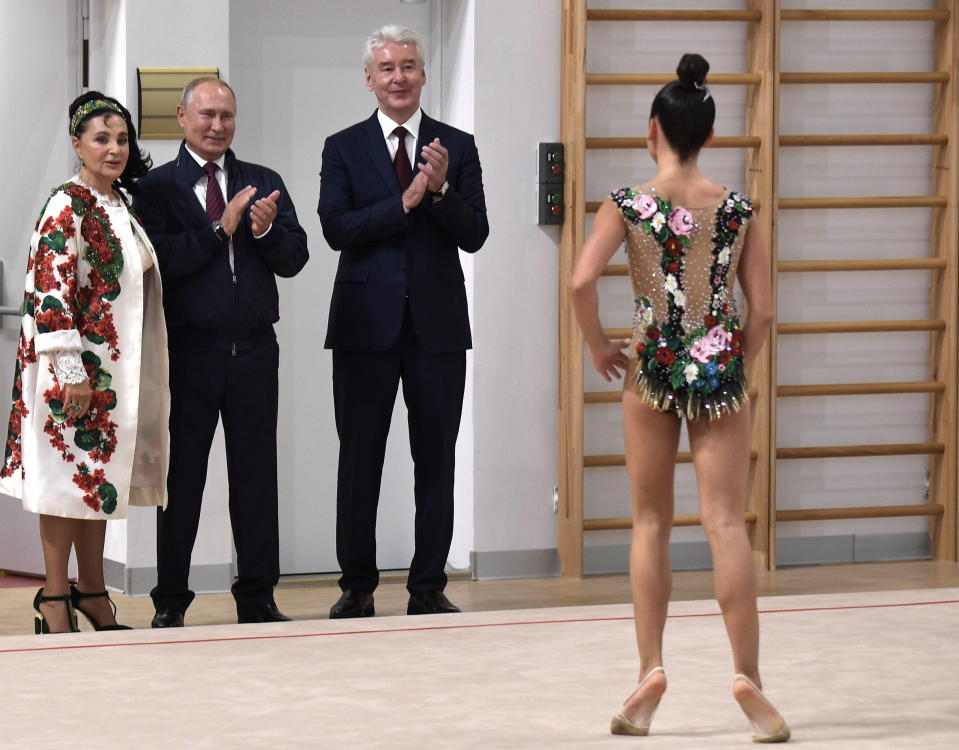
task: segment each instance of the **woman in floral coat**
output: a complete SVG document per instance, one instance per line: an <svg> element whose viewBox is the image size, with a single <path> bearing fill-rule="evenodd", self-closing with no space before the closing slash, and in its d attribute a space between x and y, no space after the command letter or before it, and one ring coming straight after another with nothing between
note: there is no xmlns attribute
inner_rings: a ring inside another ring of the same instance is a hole
<svg viewBox="0 0 959 750"><path fill-rule="evenodd" d="M661 88L652 104L646 144L658 170L654 178L639 187L615 189L601 207L572 277L572 301L595 368L607 381L625 371L623 407L626 462L632 491L633 519L630 570L640 664L640 682L610 724L613 734L646 735L667 685L663 662L663 637L671 586L669 541L674 515L673 477L682 423L684 417L699 491L702 524L712 551L715 588L731 645L735 670L731 693L751 723L755 742L783 742L791 736L784 719L762 694L759 672L759 631L753 558L744 518L750 455L750 419L745 370L763 348L773 315L769 257L757 227L751 224L753 210L749 198L705 177L696 166L700 149L711 139L716 107L704 78L710 66L700 55L686 54L677 67L678 79ZM604 334L598 313L597 282L612 255L626 241L635 304L632 338L613 342ZM742 326L733 292L738 279L749 307Z"/></svg>
<svg viewBox="0 0 959 750"><path fill-rule="evenodd" d="M39 217L31 240L5 459L0 472L0 491L21 498L24 509L38 514L46 573L45 586L38 591L34 603L37 632L75 632L77 609L98 629L120 629L104 585L102 560L107 519L125 518L128 505L165 506L169 409L166 332L161 303L161 283L153 247L120 189L135 190L133 179L147 173L150 159L140 153L130 113L114 99L90 91L74 100L69 109L71 143L81 162L79 174L52 191ZM71 548L77 551L78 581L75 587L66 579Z"/></svg>

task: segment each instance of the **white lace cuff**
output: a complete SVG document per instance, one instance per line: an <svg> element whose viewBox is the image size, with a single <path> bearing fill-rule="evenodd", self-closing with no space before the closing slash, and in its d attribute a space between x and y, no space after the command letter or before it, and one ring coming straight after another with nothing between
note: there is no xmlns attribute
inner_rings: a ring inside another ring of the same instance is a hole
<svg viewBox="0 0 959 750"><path fill-rule="evenodd" d="M87 373L82 361L80 351L72 350L56 350L51 352L54 369L57 380L61 386L69 384L78 384L87 380Z"/></svg>

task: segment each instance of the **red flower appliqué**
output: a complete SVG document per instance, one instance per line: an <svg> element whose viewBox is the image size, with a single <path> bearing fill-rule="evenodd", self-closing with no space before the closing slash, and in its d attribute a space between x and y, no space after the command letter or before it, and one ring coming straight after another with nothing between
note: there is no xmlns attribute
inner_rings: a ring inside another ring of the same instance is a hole
<svg viewBox="0 0 959 750"><path fill-rule="evenodd" d="M657 361L664 365L672 365L675 360L675 354L671 348L663 346L665 347L659 347L656 352L656 357Z"/></svg>
<svg viewBox="0 0 959 750"><path fill-rule="evenodd" d="M85 463L81 462L77 467L77 471L73 477L73 481L80 489L84 491L83 502L95 511L100 512L102 505L98 492L99 487L106 483L106 479L105 472L101 469L97 469L91 472L89 467Z"/></svg>

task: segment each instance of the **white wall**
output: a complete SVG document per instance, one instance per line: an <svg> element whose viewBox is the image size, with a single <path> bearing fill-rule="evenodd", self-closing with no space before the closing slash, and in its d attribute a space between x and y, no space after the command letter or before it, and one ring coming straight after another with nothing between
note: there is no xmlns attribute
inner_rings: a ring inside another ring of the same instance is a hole
<svg viewBox="0 0 959 750"><path fill-rule="evenodd" d="M781 37L782 71L877 70L932 70L933 23L785 23ZM783 133L879 133L929 132L933 87L911 85L782 86L780 128ZM778 218L778 252L781 259L908 257L929 254L929 211L922 209L886 211L781 211ZM780 196L925 194L930 192L930 148L782 148L778 174ZM780 446L921 442L926 440L928 396L877 396L836 398L781 398L777 404L777 439ZM928 314L928 272L878 273L780 274L777 314L781 322L926 318ZM908 457L778 461L777 502L780 509L921 503L928 460L920 455ZM880 335L780 336L778 382L786 384L928 379L928 337L925 333ZM589 25L587 69L592 72L673 71L683 51L704 53L714 73L744 71L744 24L684 23L680 42L675 24L609 24ZM651 99L658 87L610 87L590 87L587 102L589 136L644 135ZM920 534L929 528L925 519L896 518L779 524L780 551L805 549L788 543L842 537L869 542L883 534ZM587 200L600 200L611 187L641 183L654 175L654 166L644 152L590 152L587 159ZM619 516L628 514L628 483L621 469L597 469L585 473L587 516ZM585 411L586 453L622 453L621 419L617 405L596 405ZM743 87L715 86L712 91L717 103L716 134L739 135L745 133ZM731 187L742 186L744 162L740 150L705 150L699 163L705 172ZM605 325L626 325L631 295L622 278L604 278L602 315ZM697 513L698 503L692 466L678 466L676 513ZM872 0L854 3L857 7L930 8L929 1ZM587 534L587 545L616 545L628 542L627 531ZM673 541L702 542L701 528L675 529ZM619 0L591 0L591 7L636 7L644 3ZM610 388L587 365L586 390ZM703 7L698 0L676 0L675 7ZM802 0L791 7L821 7L817 0ZM827 557L843 546L826 544ZM723 7L743 7L733 0Z"/></svg>
<svg viewBox="0 0 959 750"><path fill-rule="evenodd" d="M230 55L228 35L229 1L225 0L144 2L121 0L95 0L91 5L91 70L90 88L97 88L123 101L137 119L137 67L219 67L221 77L228 80ZM229 571L233 561L232 538L227 508L226 469L221 430L218 431L211 455L201 522L192 560L194 569L210 566L220 571L218 589L230 586ZM132 509L127 520L108 524L105 557L130 568L147 569L155 567L155 512L151 509ZM142 148L150 153L156 166L175 157L180 140L157 141L140 141Z"/></svg>
<svg viewBox="0 0 959 750"><path fill-rule="evenodd" d="M36 0L30 3L8 2L3 4L0 26L0 67L6 75L0 76L0 101L14 103L0 127L0 159L6 178L0 184L0 223L6 230L0 253L3 269L2 292L4 306L20 306L29 244L37 215L52 188L63 183L73 172L75 165L69 139L67 107L76 94L77 50L76 4L62 0ZM20 503L0 494L0 568L37 573L43 570L36 515L22 511ZM0 394L10 394L20 325L17 317L0 317ZM5 437L10 401L0 401L0 423ZM43 39L44 54L37 54L37 40Z"/></svg>
<svg viewBox="0 0 959 750"><path fill-rule="evenodd" d="M475 3L475 134L482 163L491 234L475 261L474 330L475 551L548 549L556 546L556 524L551 498L556 479L556 463L558 227L540 227L535 224L536 152L538 141L559 141L560 4L552 0L484 0Z"/></svg>
<svg viewBox="0 0 959 750"><path fill-rule="evenodd" d="M280 281L281 319L277 329L281 350L279 426L281 569L285 574L338 571L335 553L335 505L338 447L333 410L330 351L323 349L332 284L339 256L325 243L316 211L323 144L327 136L371 116L378 105L363 81L362 48L367 34L384 23L401 23L418 30L437 59L427 59L427 83L422 96L425 111L439 117L443 50L437 20L443 10L440 4L404 4L391 0L366 0L331 5L337 12L323 15L312 0L284 0L268 5L252 0L234 0L231 6L230 41L235 51L232 82L240 96L236 148L239 156L268 165L282 174L309 240L311 260L297 278ZM413 552L413 467L410 455L406 410L401 394L394 410L382 478L377 527L377 560L382 569L407 568ZM472 537L471 424L467 408L457 449L456 530L450 563L466 568Z"/></svg>
<svg viewBox="0 0 959 750"><path fill-rule="evenodd" d="M557 543L550 495L556 480L556 358L558 228L535 226L535 144L559 139L560 4L554 0L434 0L429 17L442 19L439 70L429 69L430 84L443 87L443 118L475 133L482 164L492 234L466 275L473 280L473 387L458 445L457 523L452 560L461 565L467 553L552 550ZM293 324L290 305L303 296L301 278L284 285L281 335L298 343L286 346L283 368L298 380L318 358L299 342L306 336L316 345L326 318L330 275L314 210L322 139L333 126L290 121L276 90L288 86L305 96L319 96L303 69L267 72L268 68L236 54L234 67L244 84L262 93L261 110L241 91L237 145L247 157L278 165L282 174L310 174L291 191L311 240L313 331ZM135 66L216 65L230 80L230 43L257 36L257 27L239 28L227 0L143 2L94 0L101 13L103 46L94 46L94 84L123 95L135 109ZM44 98L19 75L0 82L7 101L35 100L39 116L28 119L28 148L0 139L8 171L27 177L28 186L6 182L0 208L9 226L23 226L21 241L8 244L6 293L16 287L31 218L47 189L69 171L64 109L72 94L56 59L29 54L30 22L15 15L27 4L11 3L3 11L21 24L4 38L4 60L30 58L44 80L60 81ZM927 131L930 89L919 86L790 87L782 93L783 132ZM929 69L932 25L795 24L782 34L783 69ZM783 194L925 193L929 185L928 154L923 148L783 151L780 188ZM820 216L781 215L779 242L781 258L827 257L844 253L851 257L924 255L928 246L927 214L919 209L891 212L834 212ZM917 502L923 481L924 459L910 458L780 462L779 507L816 507L873 502ZM591 24L588 69L608 72L671 71L683 50L701 50L719 73L743 70L743 25L692 23L678 37L661 24L647 24L640 34L629 24ZM921 440L925 429L924 397L780 401L779 442L787 445ZM858 274L780 278L780 319L925 317L925 275ZM899 335L878 341L864 337L794 337L780 349L781 381L924 379L927 338ZM356 85L355 97L366 97L353 41L336 37L337 24L356 4L322 3L326 16L297 0L290 0L304 14L302 46L321 44L330 73ZM588 94L589 135L642 135L654 87L597 87ZM222 452L215 451L196 561L217 564L230 560ZM653 167L643 153L593 152L587 164L587 197L599 200L611 187L648 180ZM921 518L782 525L780 535L907 533L926 529ZM625 515L629 505L624 471L599 470L587 474L588 515ZM596 405L587 412L587 451L617 453L623 449L618 409ZM152 514L145 513L124 550L111 535L111 555L130 564L152 564ZM719 134L742 134L744 97L740 87L716 87ZM702 167L731 186L742 182L743 158L735 149L705 152ZM603 321L621 326L632 304L623 279L605 279ZM320 461L327 482L332 439L308 448L281 431L288 462ZM370 98L329 102L330 118L344 126L368 115L375 106ZM678 467L677 512L696 511L695 487L687 467ZM284 8L284 3L234 3L249 20ZM621 546L625 532L588 535L587 546ZM158 164L172 156L176 142L145 142ZM58 0L44 0L46 34L64 9ZM285 408L292 408L303 387L289 380L281 387ZM328 372L313 374L319 401L329 400ZM702 541L700 529L680 529L675 540ZM4 330L0 342L9 349L1 361L13 362L12 334ZM277 149L295 147L297 159L285 165ZM868 7L902 7L900 0L869 0ZM630 5L626 0L590 0L593 7ZM315 492L315 487L286 483L287 492ZM587 389L609 387L587 371ZM677 0L678 7L700 7L701 0ZM929 0L912 0L907 7L931 7ZM797 0L793 5L818 6L816 0Z"/></svg>
<svg viewBox="0 0 959 750"><path fill-rule="evenodd" d="M437 114L445 122L467 132L475 132L474 108L475 86L475 0L440 0L433 5L440 10L441 42L441 70L433 65L433 82L441 81L442 101L442 112ZM448 563L453 569L467 569L470 564L470 553L473 549L475 504L474 491L475 480L474 351L468 351L462 420L456 450L454 531ZM463 268L471 322L475 320L474 299L475 280L474 255L460 252L460 256Z"/></svg>

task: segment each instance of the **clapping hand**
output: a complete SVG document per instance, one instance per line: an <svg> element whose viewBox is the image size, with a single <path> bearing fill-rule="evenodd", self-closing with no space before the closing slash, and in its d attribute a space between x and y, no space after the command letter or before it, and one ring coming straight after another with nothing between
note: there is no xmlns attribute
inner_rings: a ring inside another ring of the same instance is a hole
<svg viewBox="0 0 959 750"><path fill-rule="evenodd" d="M428 178L428 189L432 192L438 192L446 181L449 158L448 150L442 145L439 138L435 138L422 148L421 155L425 162L418 165L420 173L425 173Z"/></svg>
<svg viewBox="0 0 959 750"><path fill-rule="evenodd" d="M423 171L419 171L414 177L410 185L404 192L402 196L403 206L407 212L418 206L426 194L429 182L428 177Z"/></svg>
<svg viewBox="0 0 959 750"><path fill-rule="evenodd" d="M251 220L251 229L254 236L258 237L264 234L268 230L275 219L278 212L277 201L281 194L279 190L274 190L269 196L259 199L252 205L250 210Z"/></svg>
<svg viewBox="0 0 959 750"><path fill-rule="evenodd" d="M228 236L232 236L239 224L244 211L257 192L256 188L252 186L247 186L236 193L226 206L220 220L221 226L223 230Z"/></svg>

